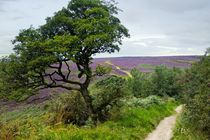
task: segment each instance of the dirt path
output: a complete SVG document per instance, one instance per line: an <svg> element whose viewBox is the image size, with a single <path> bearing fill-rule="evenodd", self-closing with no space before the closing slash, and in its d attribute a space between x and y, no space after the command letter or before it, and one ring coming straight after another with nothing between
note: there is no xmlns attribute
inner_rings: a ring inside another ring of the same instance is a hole
<svg viewBox="0 0 210 140"><path fill-rule="evenodd" d="M109 61L104 62L109 65L113 66L118 70L119 70L127 75L127 76L132 77L132 76L129 71L123 70L118 66L117 66L113 64Z"/></svg>
<svg viewBox="0 0 210 140"><path fill-rule="evenodd" d="M154 131L148 135L148 137L144 140L170 140L172 138L173 134L173 128L175 124L176 120L178 114L181 113L182 109L182 105L178 106L175 110L176 112L177 113L173 115L165 118L161 121Z"/></svg>

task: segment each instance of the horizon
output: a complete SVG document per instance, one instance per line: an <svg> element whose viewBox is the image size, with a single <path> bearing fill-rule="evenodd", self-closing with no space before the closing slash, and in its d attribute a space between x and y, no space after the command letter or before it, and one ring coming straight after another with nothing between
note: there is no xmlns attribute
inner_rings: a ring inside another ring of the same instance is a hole
<svg viewBox="0 0 210 140"><path fill-rule="evenodd" d="M101 58L99 59L103 58L101 59L106 58L128 58L143 57L199 57L204 55L191 54L193 55L186 55L182 54L184 55L140 55L136 56L138 55L128 56L118 56L120 55L114 56L115 55L111 56L100 56L102 57L98 56L94 57L93 55L94 60L95 59ZM0 58L6 57L10 55L11 54L0 54Z"/></svg>

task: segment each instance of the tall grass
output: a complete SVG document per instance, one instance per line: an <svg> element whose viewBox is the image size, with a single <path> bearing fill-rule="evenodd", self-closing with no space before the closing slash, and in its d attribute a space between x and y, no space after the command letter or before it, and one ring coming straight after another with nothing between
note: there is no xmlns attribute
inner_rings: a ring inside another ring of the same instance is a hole
<svg viewBox="0 0 210 140"><path fill-rule="evenodd" d="M208 135L195 128L194 124L191 123L193 122L185 122L188 121L186 117L188 117L183 114L182 115L178 117L174 131L174 135L172 139L173 140L208 140Z"/></svg>
<svg viewBox="0 0 210 140"><path fill-rule="evenodd" d="M136 107L124 107L120 109L112 110L112 118L108 121L104 123L99 124L98 126L93 128L87 125L82 127L78 127L74 125L65 125L61 123L60 124L52 125L49 124L50 114L45 112L43 108L39 108L33 107L28 109L30 110L24 109L19 111L11 112L0 116L0 139L27 139L33 140L37 139L48 140L101 140L116 140L139 139L144 139L148 133L154 129L161 119L173 113L173 111L176 105L175 103L170 101L159 105L153 105L148 108ZM40 109L43 111L38 111Z"/></svg>

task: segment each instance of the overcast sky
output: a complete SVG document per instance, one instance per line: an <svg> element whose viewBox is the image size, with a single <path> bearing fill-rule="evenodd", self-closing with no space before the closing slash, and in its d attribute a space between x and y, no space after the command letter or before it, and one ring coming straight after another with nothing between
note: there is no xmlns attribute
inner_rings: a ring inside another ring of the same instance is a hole
<svg viewBox="0 0 210 140"><path fill-rule="evenodd" d="M129 39L124 40L119 53L112 54L111 56L136 56L181 55L198 55L203 54L206 48L210 46L210 0L117 0L119 8L123 10L118 16L123 24L128 28L131 35ZM53 15L53 13L59 10L63 7L67 6L69 0L0 0L0 55L8 54L12 52L13 45L11 44L11 40L17 35L20 29L28 28L32 24L35 28L45 23L45 18ZM105 54L98 56L102 57L110 55Z"/></svg>

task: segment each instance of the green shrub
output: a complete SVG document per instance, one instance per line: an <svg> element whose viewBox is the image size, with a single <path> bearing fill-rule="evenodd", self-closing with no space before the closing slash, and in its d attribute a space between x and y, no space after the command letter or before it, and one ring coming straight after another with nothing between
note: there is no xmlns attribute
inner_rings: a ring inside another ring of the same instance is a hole
<svg viewBox="0 0 210 140"><path fill-rule="evenodd" d="M46 112L46 109L50 109L50 107L53 103L48 104L49 108L47 107L41 107L35 106L29 107L27 106L23 109L17 110L0 115L0 139L19 140L35 140L39 139L48 140L81 140L85 139L90 140L109 140L136 139L143 140L156 126L163 118L173 113L173 111L176 105L174 102L167 102L159 105L154 105L147 108L137 107L129 107L125 106L119 109L119 108L110 112L110 113L116 116L111 116L110 120L100 124L96 127L91 127L86 125L80 127L71 124L67 125L60 123L55 125L51 125L48 121L51 117L52 110L50 113Z"/></svg>
<svg viewBox="0 0 210 140"><path fill-rule="evenodd" d="M157 66L154 72L150 74L141 72L137 69L132 69L131 72L132 77L128 79L127 84L128 87L127 88L130 93L136 97L146 97L150 95L166 96L175 97L179 97L182 87L182 83L179 81L183 78L181 76L183 73L180 69L176 68L170 69L165 66Z"/></svg>
<svg viewBox="0 0 210 140"><path fill-rule="evenodd" d="M112 67L111 66L99 65L101 64L97 65L95 72L96 75L99 76L103 76L103 75L111 73L112 69Z"/></svg>
<svg viewBox="0 0 210 140"><path fill-rule="evenodd" d="M184 87L183 93L184 103L186 104L186 108L185 112L187 117L186 118L190 123L194 124L193 128L201 132L209 134L209 139L210 137L210 105L210 85L209 87L210 79L210 56L203 56L200 61L193 65L192 68L186 71L186 75L187 76L183 77L185 82Z"/></svg>
<svg viewBox="0 0 210 140"><path fill-rule="evenodd" d="M156 66L154 73L152 75L152 89L153 95L163 96L167 96L174 97L179 96L179 95L181 91L181 86L178 81L179 81L179 75L181 74L181 70L177 68L170 69L165 66L158 66L157 68Z"/></svg>
<svg viewBox="0 0 210 140"><path fill-rule="evenodd" d="M199 94L194 96L194 98L189 100L186 105L187 110L186 113L187 113L189 118L199 130L201 130L210 134L210 90L209 88L207 89L204 87Z"/></svg>
<svg viewBox="0 0 210 140"><path fill-rule="evenodd" d="M172 140L206 140L208 139L208 135L199 130L195 128L194 123L190 122L189 123L188 115L185 113L182 114L177 118L176 125L173 131L174 131L174 134Z"/></svg>
<svg viewBox="0 0 210 140"><path fill-rule="evenodd" d="M151 93L151 85L152 87L151 79L149 74L147 74L140 72L137 68L136 70L135 68L131 70L131 73L132 77L128 79L127 84L128 88L130 93L136 97L146 97L150 95Z"/></svg>
<svg viewBox="0 0 210 140"><path fill-rule="evenodd" d="M100 124L96 127L92 128L84 126L79 128L75 126L69 124L66 128L62 125L58 125L57 127L53 127L48 129L39 137L40 139L61 140L85 140L83 139L90 140L130 140L134 139L143 140L158 124L163 118L173 113L176 104L172 102L167 102L167 103L159 105L150 106L149 108L134 108L124 107L113 112L111 112L118 115L115 118L111 117L111 120L105 122Z"/></svg>
<svg viewBox="0 0 210 140"><path fill-rule="evenodd" d="M76 92L72 91L71 93L67 94L63 94L59 96L56 96L52 101L51 100L50 111L54 113L53 122L53 124L56 124L62 122L66 124L70 123L80 125L84 125L86 122L88 118L88 111L84 101L80 93L75 91Z"/></svg>
<svg viewBox="0 0 210 140"><path fill-rule="evenodd" d="M27 68L24 64L20 63L20 61L17 56L13 55L10 55L10 56L0 59L0 98L10 99L18 101L22 101L26 99L28 97L35 93L31 88L30 90L27 86L28 81L29 83L27 76Z"/></svg>
<svg viewBox="0 0 210 140"><path fill-rule="evenodd" d="M124 103L129 106L134 107L140 107L147 108L154 105L159 105L164 103L165 101L159 97L157 96L152 95L145 98L139 98L133 97L129 99L124 100Z"/></svg>
<svg viewBox="0 0 210 140"><path fill-rule="evenodd" d="M93 90L92 96L94 100L93 101L95 109L98 115L98 119L101 121L104 121L108 119L109 117L109 113L110 109L117 105L119 105L118 104L120 100L121 99L126 96L125 89L124 91L125 83L125 79L116 76L112 76L110 77L109 77L96 83L95 88L98 90Z"/></svg>
<svg viewBox="0 0 210 140"><path fill-rule="evenodd" d="M45 109L41 106L21 106L23 107L19 107L18 110L16 110L9 112L5 112L0 114L0 139L3 140L7 140L26 139L32 139L31 136L35 139L38 137L38 134L41 134L48 121L49 117L49 114L47 114Z"/></svg>

